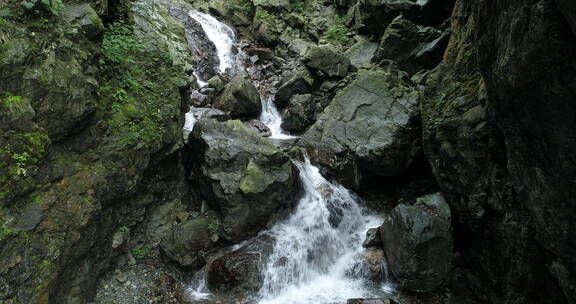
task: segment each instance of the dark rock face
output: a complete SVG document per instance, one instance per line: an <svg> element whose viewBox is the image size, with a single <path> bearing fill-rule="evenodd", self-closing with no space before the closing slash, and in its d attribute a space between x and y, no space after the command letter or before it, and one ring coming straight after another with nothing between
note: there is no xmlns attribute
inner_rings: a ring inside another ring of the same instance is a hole
<svg viewBox="0 0 576 304"><path fill-rule="evenodd" d="M485 80L488 99L496 124L505 138L510 179L515 187L521 207L526 208L530 217L530 224L524 226L535 232L534 239L546 252L546 267L558 284L568 302L576 302L576 239L572 236L576 228L576 208L575 199L576 161L576 106L574 102L576 95L576 36L574 30L576 12L574 3L566 1L513 1L505 4L490 1L479 7L479 49L488 49L490 52L479 52L481 72ZM511 19L515 22L505 22Z"/></svg>
<svg viewBox="0 0 576 304"><path fill-rule="evenodd" d="M391 299L381 299L373 298L371 299L349 299L347 300L347 304L397 304L399 303Z"/></svg>
<svg viewBox="0 0 576 304"><path fill-rule="evenodd" d="M233 78L225 87L223 92L216 100L213 105L217 108L228 113L232 119L241 118L247 118L257 116L260 112L262 108L259 92L250 81L248 75L240 74Z"/></svg>
<svg viewBox="0 0 576 304"><path fill-rule="evenodd" d="M273 243L271 238L265 235L260 235L241 248L237 250L227 253L219 257L210 263L207 268L207 278L208 286L212 291L230 293L238 293L243 296L247 292L257 292L261 287L263 282L262 269L272 251L272 247Z"/></svg>
<svg viewBox="0 0 576 304"><path fill-rule="evenodd" d="M295 195L297 176L296 169L291 162L289 156L259 134L249 129L240 121L229 121L222 123L208 119L201 119L195 125L188 142L194 156L193 178L195 183L199 183L202 192L212 207L221 214L223 235L228 240L237 242L255 234L262 228L273 213L283 206L288 206L293 195Z"/></svg>
<svg viewBox="0 0 576 304"><path fill-rule="evenodd" d="M430 69L435 67L442 59L449 37L448 33L429 27L417 25L406 19L402 16L398 16L390 24L386 30L381 40L380 45L372 60L373 63L377 64L383 60L394 60L399 66L403 70L410 74L414 74L422 69Z"/></svg>
<svg viewBox="0 0 576 304"><path fill-rule="evenodd" d="M364 175L394 176L402 173L412 161L414 156L419 149L419 134L417 96L416 90L403 72L390 68L389 72L381 69L359 71L357 79L340 92L320 116L318 120L305 134L302 139L302 145L311 148L311 155L316 161L332 170L345 185L359 187Z"/></svg>
<svg viewBox="0 0 576 304"><path fill-rule="evenodd" d="M347 18L350 25L361 33L378 37L381 36L388 25L393 19L401 14L407 16L416 14L420 7L413 1L405 0L359 0L349 9Z"/></svg>
<svg viewBox="0 0 576 304"><path fill-rule="evenodd" d="M307 94L312 93L315 82L315 80L309 70L305 67L301 67L294 72L287 75L281 80L280 86L277 91L275 96L276 100L281 106L287 106L292 96L299 94Z"/></svg>
<svg viewBox="0 0 576 304"><path fill-rule="evenodd" d="M417 199L416 203L412 205L401 204L395 207L380 228L380 234L389 267L403 289L416 292L430 292L448 281L452 263L452 250L453 244L451 226L451 216L449 207L441 194L432 194Z"/></svg>
<svg viewBox="0 0 576 304"><path fill-rule="evenodd" d="M379 234L379 229L377 228L370 228L366 233L366 237L364 241L363 242L362 246L366 248L370 247L374 247L382 245L381 240Z"/></svg>
<svg viewBox="0 0 576 304"><path fill-rule="evenodd" d="M574 196L573 175L575 147L568 139L573 137L576 107L570 103L574 95L574 53L575 38L570 26L570 10L560 1L514 1L503 3L493 1L481 2L457 1L452 22L452 36L442 64L425 78L426 85L422 99L425 150L441 188L454 212L456 249L461 252L469 285L483 286L477 295L479 301L497 303L574 303L576 289L573 238L568 235L576 228L572 217L576 212L570 198Z"/></svg>
<svg viewBox="0 0 576 304"><path fill-rule="evenodd" d="M312 95L306 94L308 95L295 95L290 99L290 103L287 109L283 114L283 119L281 127L285 130L292 132L302 132L313 123L314 119L315 104Z"/></svg>
<svg viewBox="0 0 576 304"><path fill-rule="evenodd" d="M308 48L302 60L310 68L320 71L330 77L343 77L347 75L351 65L349 59L342 54L332 45L321 45L319 46L313 46Z"/></svg>
<svg viewBox="0 0 576 304"><path fill-rule="evenodd" d="M173 228L164 238L161 243L161 248L168 257L177 262L183 266L190 266L196 268L203 265L203 261L201 255L203 250L204 251L214 247L215 243L218 239L218 223L217 219L208 217L199 217L183 223Z"/></svg>

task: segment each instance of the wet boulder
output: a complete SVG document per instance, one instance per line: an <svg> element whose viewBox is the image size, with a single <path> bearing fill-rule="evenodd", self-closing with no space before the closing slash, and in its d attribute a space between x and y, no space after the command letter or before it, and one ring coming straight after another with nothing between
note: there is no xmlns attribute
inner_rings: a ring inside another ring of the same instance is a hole
<svg viewBox="0 0 576 304"><path fill-rule="evenodd" d="M405 73L391 67L388 69L360 70L356 79L340 91L319 117L313 126L309 128L300 141L303 146L309 148L311 157L328 169L328 173L339 178L342 183L350 187L359 188L365 176L397 176L403 173L413 161L416 154L420 149L420 125L418 117L419 112L417 100L417 92Z"/></svg>
<svg viewBox="0 0 576 304"><path fill-rule="evenodd" d="M204 262L202 256L203 252L214 247L215 243L218 239L218 220L214 217L199 217L180 224L176 226L167 233L160 243L162 251L171 259L183 266L190 266L194 268L200 267Z"/></svg>
<svg viewBox="0 0 576 304"><path fill-rule="evenodd" d="M223 235L227 240L236 242L254 235L265 226L267 221L279 208L291 206L291 201L297 193L297 172L288 155L258 133L249 129L240 121L233 121L219 122L209 119L201 119L195 124L187 145L192 149L192 181L198 184L201 192L206 199L211 208L219 211L221 216Z"/></svg>
<svg viewBox="0 0 576 304"><path fill-rule="evenodd" d="M231 79L231 81L225 86L224 90L216 100L213 105L214 107L226 112L230 112L230 117L234 119L239 118L248 118L257 116L260 112L262 107L259 93L255 86L251 82L248 76L244 74L240 74Z"/></svg>
<svg viewBox="0 0 576 304"><path fill-rule="evenodd" d="M270 128L267 126L262 122L258 120L252 120L245 123L245 125L249 128L259 133L264 137L268 137L272 135Z"/></svg>
<svg viewBox="0 0 576 304"><path fill-rule="evenodd" d="M280 85L276 93L275 98L278 103L283 106L287 106L290 100L294 95L312 93L315 81L312 75L309 70L305 67L301 67L295 71L288 74L281 80Z"/></svg>
<svg viewBox="0 0 576 304"><path fill-rule="evenodd" d="M311 95L308 94L304 95L294 95L290 100L289 105L283 114L283 119L281 127L285 130L292 132L302 132L313 123L315 107L314 99Z"/></svg>
<svg viewBox="0 0 576 304"><path fill-rule="evenodd" d="M406 16L416 16L421 6L416 4L416 1L406 0L358 0L353 7L350 8L347 15L347 23L364 35L370 35L376 37L380 37L386 28L394 18L402 14Z"/></svg>
<svg viewBox="0 0 576 304"><path fill-rule="evenodd" d="M363 242L362 246L366 248L372 247L376 247L382 245L381 240L379 234L379 229L377 228L371 228L367 230L365 239Z"/></svg>
<svg viewBox="0 0 576 304"><path fill-rule="evenodd" d="M327 44L325 45L313 46L308 48L302 60L305 65L315 70L320 71L330 77L339 77L341 78L347 75L351 67L350 60L340 52L332 45Z"/></svg>
<svg viewBox="0 0 576 304"><path fill-rule="evenodd" d="M375 53L378 48L378 43L363 39L362 39L346 50L345 56L348 57L352 65L358 68L361 68L367 64L369 65Z"/></svg>
<svg viewBox="0 0 576 304"><path fill-rule="evenodd" d="M393 60L398 64L400 68L410 74L414 74L422 69L432 69L441 62L446 47L448 43L449 36L448 32L435 29L435 28L416 25L402 16L399 16L393 20L384 33L379 46L372 61L375 65L385 60Z"/></svg>
<svg viewBox="0 0 576 304"><path fill-rule="evenodd" d="M396 301L391 299L375 298L365 298L363 299L348 299L346 304L400 304Z"/></svg>
<svg viewBox="0 0 576 304"><path fill-rule="evenodd" d="M268 257L272 251L272 239L264 234L254 239L244 246L237 250L225 254L217 258L210 263L207 268L207 279L208 287L213 291L223 293L238 293L243 294L246 292L257 292L261 288L263 281L262 271Z"/></svg>
<svg viewBox="0 0 576 304"><path fill-rule="evenodd" d="M450 208L441 194L435 193L418 198L416 203L410 205L402 203L393 209L380 228L380 234L389 268L403 289L416 292L430 292L441 286L449 277L452 266L452 253L453 245Z"/></svg>

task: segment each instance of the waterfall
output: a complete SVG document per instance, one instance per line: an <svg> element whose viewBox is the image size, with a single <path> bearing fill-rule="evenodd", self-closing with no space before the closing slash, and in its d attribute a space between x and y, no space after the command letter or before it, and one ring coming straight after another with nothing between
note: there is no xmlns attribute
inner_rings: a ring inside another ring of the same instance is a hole
<svg viewBox="0 0 576 304"><path fill-rule="evenodd" d="M215 18L213 16L196 11L190 11L190 16L198 22L200 23L204 31L216 47L219 60L219 73L225 73L228 69L233 67L235 60L235 56L232 50L236 42L236 38L234 30L225 24L220 22Z"/></svg>
<svg viewBox="0 0 576 304"><path fill-rule="evenodd" d="M262 108L261 114L259 119L263 123L269 128L272 134L269 138L282 139L287 139L294 138L296 137L284 133L281 127L282 119L279 112L273 102L272 96L268 97L261 96Z"/></svg>
<svg viewBox="0 0 576 304"><path fill-rule="evenodd" d="M273 251L264 272L264 283L259 295L260 304L286 304L343 303L349 298L377 296L378 292L364 278L356 277L350 274L355 262L359 260L363 250L361 245L368 228L380 225L382 218L364 214L355 196L342 186L333 184L324 179L317 168L312 165L307 158L305 162L296 162L305 192L291 216L268 231L276 240Z"/></svg>

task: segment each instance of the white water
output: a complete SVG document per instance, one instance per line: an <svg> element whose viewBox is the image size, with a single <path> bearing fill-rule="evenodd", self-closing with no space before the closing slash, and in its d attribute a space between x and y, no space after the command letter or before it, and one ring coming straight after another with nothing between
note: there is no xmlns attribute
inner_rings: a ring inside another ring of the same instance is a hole
<svg viewBox="0 0 576 304"><path fill-rule="evenodd" d="M231 68L235 61L235 57L232 51L236 41L235 31L224 23L219 22L217 19L210 15L196 11L190 11L190 16L200 23L204 31L208 37L215 45L217 50L219 61L219 73L225 73L227 69Z"/></svg>
<svg viewBox="0 0 576 304"><path fill-rule="evenodd" d="M286 139L295 138L295 136L292 136L285 133L284 132L281 127L282 119L279 112L273 102L272 97L267 97L261 96L262 108L261 114L259 119L263 123L269 128L272 134L269 138L280 139Z"/></svg>
<svg viewBox="0 0 576 304"><path fill-rule="evenodd" d="M268 232L276 238L273 253L265 269L263 286L259 294L260 304L288 304L345 303L347 299L377 296L381 295L361 277L354 275L354 267L361 258L363 249L361 245L368 228L378 226L383 220L378 217L364 214L355 197L344 187L329 183L310 162L307 158L304 163L297 163L304 188L305 194L300 200L293 214L285 221L276 225Z"/></svg>

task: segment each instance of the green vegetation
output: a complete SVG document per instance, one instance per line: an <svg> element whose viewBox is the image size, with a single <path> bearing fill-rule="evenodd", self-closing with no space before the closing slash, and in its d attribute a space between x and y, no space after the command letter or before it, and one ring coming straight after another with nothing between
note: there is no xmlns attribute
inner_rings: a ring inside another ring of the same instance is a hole
<svg viewBox="0 0 576 304"><path fill-rule="evenodd" d="M291 6L293 11L296 12L301 13L305 11L309 6L310 4L309 0L291 0Z"/></svg>
<svg viewBox="0 0 576 304"><path fill-rule="evenodd" d="M343 17L337 16L334 21L334 24L328 27L322 38L328 42L334 44L344 44L349 41L349 37L347 36L349 29L346 27L345 22Z"/></svg>
<svg viewBox="0 0 576 304"><path fill-rule="evenodd" d="M254 6L252 1L250 0L237 0L239 1L227 2L226 1L225 5L228 10L237 11L251 18L254 14Z"/></svg>
<svg viewBox="0 0 576 304"><path fill-rule="evenodd" d="M218 222L210 222L208 225L208 229L211 234L217 234L218 232L219 225Z"/></svg>
<svg viewBox="0 0 576 304"><path fill-rule="evenodd" d="M133 248L131 252L133 257L137 259L143 259L149 254L150 250L150 248L144 247L140 248Z"/></svg>
<svg viewBox="0 0 576 304"><path fill-rule="evenodd" d="M32 177L38 168L38 164L45 152L47 147L50 143L49 137L45 134L40 132L21 133L11 130L2 135L4 142L0 150L0 190L0 199L9 198L13 198L19 193L24 193L30 190L35 186L32 180Z"/></svg>
<svg viewBox="0 0 576 304"><path fill-rule="evenodd" d="M127 232L129 231L129 227L127 226L121 226L119 229L120 232Z"/></svg>
<svg viewBox="0 0 576 304"><path fill-rule="evenodd" d="M174 86L178 74L170 59L165 52L147 49L134 33L132 26L122 22L117 22L112 24L106 29L103 41L103 54L101 63L104 74L104 81L100 91L100 114L108 123L110 132L115 142L125 149L136 146L146 146L158 144L167 133L166 122L177 119L178 111L174 103L167 102L167 100L180 97Z"/></svg>
<svg viewBox="0 0 576 304"><path fill-rule="evenodd" d="M272 15L265 10L259 7L256 10L255 15L255 19L260 21L261 22L267 21L271 21L275 18Z"/></svg>
<svg viewBox="0 0 576 304"><path fill-rule="evenodd" d="M3 223L0 226L0 241L2 241L8 237L12 235L14 235L18 233L8 227Z"/></svg>

